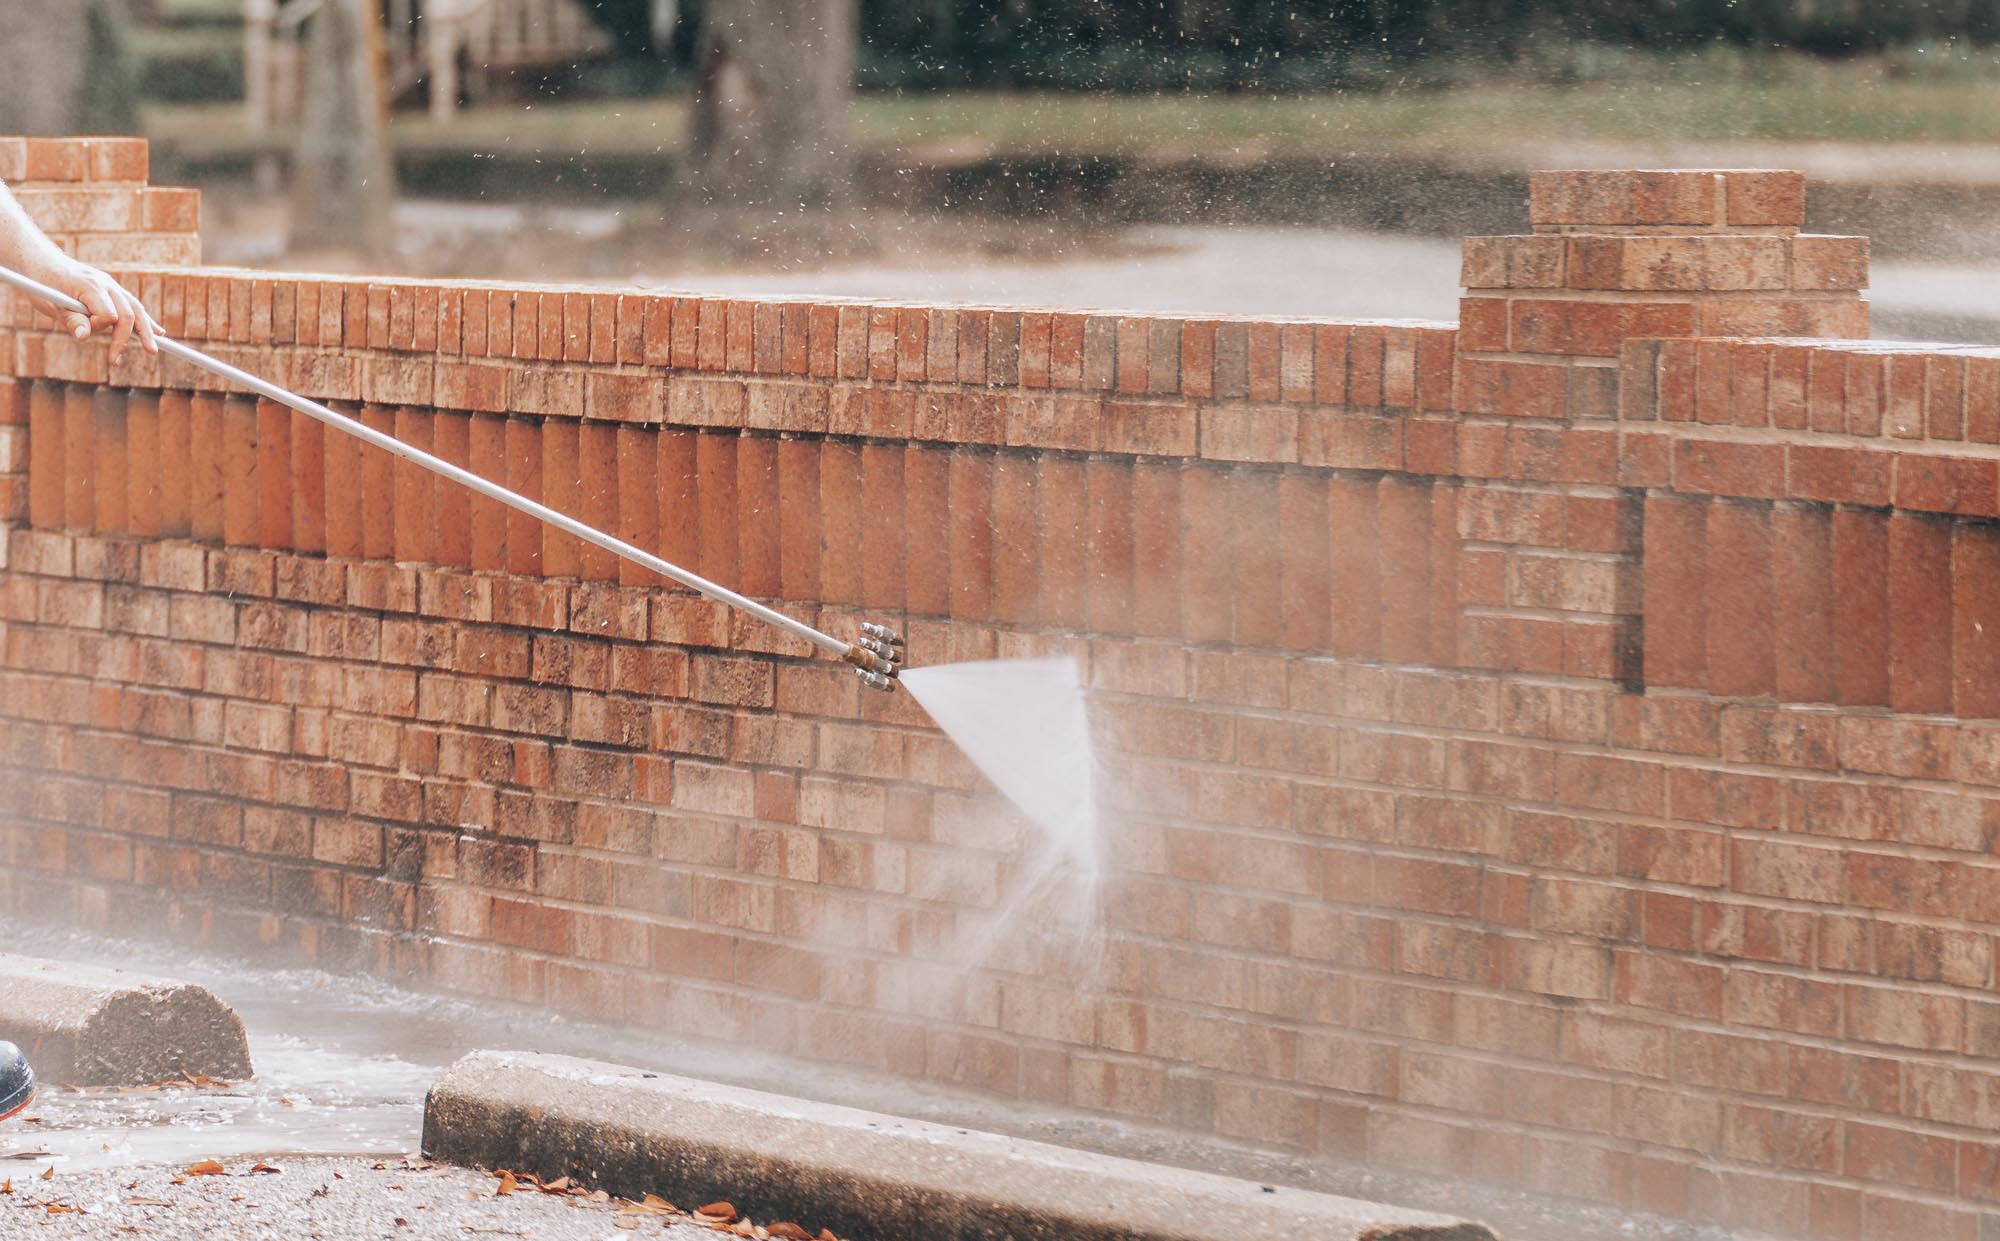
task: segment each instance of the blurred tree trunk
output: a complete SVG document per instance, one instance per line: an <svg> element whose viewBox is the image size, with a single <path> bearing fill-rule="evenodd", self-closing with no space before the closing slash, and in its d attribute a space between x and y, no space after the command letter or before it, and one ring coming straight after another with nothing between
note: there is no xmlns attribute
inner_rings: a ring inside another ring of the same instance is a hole
<svg viewBox="0 0 2000 1241"><path fill-rule="evenodd" d="M299 138L293 168L293 241L294 246L333 247L372 254L392 248L391 215L397 190L388 127L387 94L379 7L375 0L327 0L308 22Z"/></svg>
<svg viewBox="0 0 2000 1241"><path fill-rule="evenodd" d="M10 72L0 76L0 132L15 134L136 133L137 76L124 47L125 5L118 0L0 0L0 50L7 58Z"/></svg>
<svg viewBox="0 0 2000 1241"><path fill-rule="evenodd" d="M848 126L858 38L858 0L707 0L703 7L699 62L691 126L688 166L693 188L713 201L797 204L824 203L839 198L852 170Z"/></svg>

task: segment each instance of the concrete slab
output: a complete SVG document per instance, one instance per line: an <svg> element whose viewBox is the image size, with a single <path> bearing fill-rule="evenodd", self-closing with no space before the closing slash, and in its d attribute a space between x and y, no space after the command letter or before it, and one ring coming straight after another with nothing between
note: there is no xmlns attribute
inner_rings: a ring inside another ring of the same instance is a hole
<svg viewBox="0 0 2000 1241"><path fill-rule="evenodd" d="M450 1067L427 1097L422 1146L431 1158L587 1180L619 1196L657 1193L684 1208L724 1199L752 1219L788 1219L865 1241L1236 1241L1251 1235L1299 1237L1322 1241L1498 1241L1484 1225L1352 1199L1254 1183L580 1059L521 1053L474 1052Z"/></svg>
<svg viewBox="0 0 2000 1241"><path fill-rule="evenodd" d="M24 1049L41 1082L91 1086L131 1086L172 1079L184 1074L227 1080L248 1078L252 1070L244 1027L236 1014L204 988L172 979L29 957L0 954L0 1037Z"/></svg>

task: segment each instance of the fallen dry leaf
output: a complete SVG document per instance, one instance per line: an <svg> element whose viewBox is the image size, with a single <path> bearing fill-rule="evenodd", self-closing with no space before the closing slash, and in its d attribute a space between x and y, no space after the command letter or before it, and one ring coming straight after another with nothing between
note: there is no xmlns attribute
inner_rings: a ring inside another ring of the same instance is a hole
<svg viewBox="0 0 2000 1241"><path fill-rule="evenodd" d="M496 1189L496 1196L502 1196L509 1195L515 1192L519 1183L512 1173L504 1170L499 1173L499 1183Z"/></svg>
<svg viewBox="0 0 2000 1241"><path fill-rule="evenodd" d="M213 1159L206 1159L182 1169L186 1176L213 1176L226 1175L226 1170L223 1164Z"/></svg>
<svg viewBox="0 0 2000 1241"><path fill-rule="evenodd" d="M702 1206L695 1213L712 1221L729 1222L736 1220L737 1213L732 1204L726 1201L718 1201Z"/></svg>
<svg viewBox="0 0 2000 1241"><path fill-rule="evenodd" d="M670 1202L654 1194L649 1193L644 1196L641 1205L645 1208L656 1213L671 1214L680 1214L679 1210Z"/></svg>
<svg viewBox="0 0 2000 1241"><path fill-rule="evenodd" d="M542 1191L548 1193L563 1193L568 1191L571 1185L570 1177L563 1176L538 1186Z"/></svg>
<svg viewBox="0 0 2000 1241"><path fill-rule="evenodd" d="M818 1235L817 1241L840 1241L829 1229L823 1228Z"/></svg>
<svg viewBox="0 0 2000 1241"><path fill-rule="evenodd" d="M126 1206L148 1206L169 1207L173 1205L170 1201L152 1198L134 1196L124 1200Z"/></svg>
<svg viewBox="0 0 2000 1241"><path fill-rule="evenodd" d="M11 1195L15 1192L12 1185L11 1178L9 1178L0 1183L0 1195Z"/></svg>
<svg viewBox="0 0 2000 1241"><path fill-rule="evenodd" d="M640 1226L640 1219L636 1216L622 1216L614 1219L614 1227L625 1230L637 1230Z"/></svg>
<svg viewBox="0 0 2000 1241"><path fill-rule="evenodd" d="M44 1172L40 1174L38 1179L47 1180L52 1180L54 1175L54 1168L51 1164Z"/></svg>
<svg viewBox="0 0 2000 1241"><path fill-rule="evenodd" d="M45 1204L45 1211L49 1214L86 1214L83 1208L60 1202Z"/></svg>
<svg viewBox="0 0 2000 1241"><path fill-rule="evenodd" d="M770 1236L788 1241L813 1241L812 1235L796 1224L788 1222L778 1222L767 1226Z"/></svg>
<svg viewBox="0 0 2000 1241"><path fill-rule="evenodd" d="M276 1174L281 1173L281 1168L263 1161L258 1161L251 1166L250 1172L254 1174Z"/></svg>

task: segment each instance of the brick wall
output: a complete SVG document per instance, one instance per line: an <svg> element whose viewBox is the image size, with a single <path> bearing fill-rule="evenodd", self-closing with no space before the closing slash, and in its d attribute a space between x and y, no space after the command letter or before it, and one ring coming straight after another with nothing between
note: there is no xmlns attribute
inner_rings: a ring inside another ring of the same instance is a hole
<svg viewBox="0 0 2000 1241"><path fill-rule="evenodd" d="M1016 861L973 772L904 697L864 693L844 667L289 414L135 354L119 367L14 313L0 413L8 555L0 579L0 764L13 794L0 834L0 896L10 908L128 931L178 933L697 1035L1310 1152L1458 1174L1798 1236L1978 1239L2000 1161L2000 1005L1993 1000L2000 772L1997 354L1838 340L1865 330L1863 242L1798 235L1804 186L1794 173L1538 174L1527 236L1468 240L1461 325L1152 317L1037 309L754 301L499 285L343 280L159 266L120 269L175 333L834 630L877 616L906 629L914 663L1065 650L1085 663L1115 772L1100 986L1014 953L961 980L953 956L999 901Z"/></svg>

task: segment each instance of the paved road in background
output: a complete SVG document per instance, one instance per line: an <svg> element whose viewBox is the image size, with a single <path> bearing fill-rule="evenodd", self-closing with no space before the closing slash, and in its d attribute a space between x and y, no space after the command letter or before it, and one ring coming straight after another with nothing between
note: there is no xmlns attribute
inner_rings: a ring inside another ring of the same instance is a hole
<svg viewBox="0 0 2000 1241"><path fill-rule="evenodd" d="M1111 260L1056 263L929 261L918 255L894 264L837 266L810 273L741 275L724 272L659 279L658 283L747 295L816 294L900 299L1095 306L1143 311L1457 320L1460 246L1455 242L1406 236L1304 229L1155 227L1130 230L1133 253ZM1888 262L1875 265L1870 293L1877 338L1954 341L2000 345L2000 267Z"/></svg>

